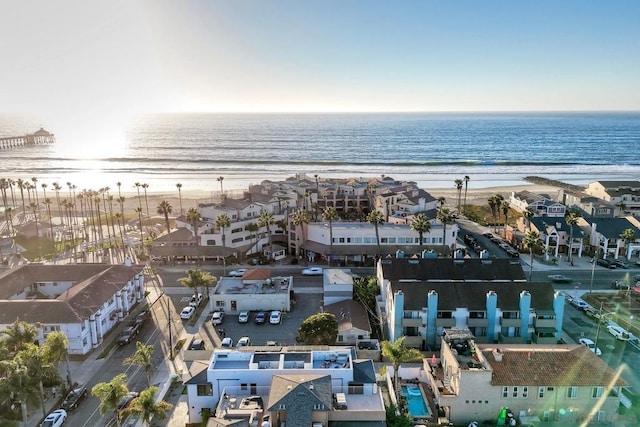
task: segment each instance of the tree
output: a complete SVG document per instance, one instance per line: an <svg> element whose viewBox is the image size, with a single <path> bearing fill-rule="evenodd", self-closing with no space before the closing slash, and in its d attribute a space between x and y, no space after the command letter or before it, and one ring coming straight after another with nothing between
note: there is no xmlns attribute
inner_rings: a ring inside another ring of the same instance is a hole
<svg viewBox="0 0 640 427"><path fill-rule="evenodd" d="M147 195L147 189L149 186L149 184L145 183L144 183L140 185L143 189L145 201L147 216L147 217L151 216L149 214L148 200Z"/></svg>
<svg viewBox="0 0 640 427"><path fill-rule="evenodd" d="M27 426L28 412L28 406L37 406L40 402L40 394L37 386L34 384L26 366L19 359L15 359L9 360L0 360L0 396L7 401L10 399L20 404L21 410L21 418L24 426Z"/></svg>
<svg viewBox="0 0 640 427"><path fill-rule="evenodd" d="M149 387L151 379L151 374L153 370L153 361L154 345L146 345L140 341L136 341L136 349L135 353L131 356L124 359L123 365L135 365L139 366L143 368L145 372L147 383L147 387Z"/></svg>
<svg viewBox="0 0 640 427"><path fill-rule="evenodd" d="M141 207L137 207L136 206L135 211L138 215L139 224L140 240L142 251L144 254L144 241L142 223L142 209Z"/></svg>
<svg viewBox="0 0 640 427"><path fill-rule="evenodd" d="M172 207L168 201L164 200L158 204L157 209L157 213L163 215L165 220L165 224L167 229L167 233L170 234L170 225L169 216L172 212Z"/></svg>
<svg viewBox="0 0 640 427"><path fill-rule="evenodd" d="M381 251L380 245L379 230L379 224L383 223L384 220L382 214L377 210L372 210L367 216L367 222L373 225L375 230L376 239L377 247L378 254L380 255Z"/></svg>
<svg viewBox="0 0 640 427"><path fill-rule="evenodd" d="M161 400L156 402L155 396L159 390L156 386L151 386L140 392L139 396L133 399L128 407L123 411L125 415L133 414L140 415L145 425L150 427L152 418L164 419L167 417L167 413L172 407L171 403Z"/></svg>
<svg viewBox="0 0 640 427"><path fill-rule="evenodd" d="M530 225L531 219L535 216L535 212L531 206L526 206L526 207L523 212L523 216L525 219L527 228L530 229Z"/></svg>
<svg viewBox="0 0 640 427"><path fill-rule="evenodd" d="M32 344L36 341L38 334L38 330L36 326L21 320L17 320L4 329L0 330L0 343L8 349L12 354L16 354L18 352L28 344Z"/></svg>
<svg viewBox="0 0 640 427"><path fill-rule="evenodd" d="M299 209L294 212L292 216L292 221L295 227L301 227L301 231L299 234L296 229L296 245L299 255L300 253L300 236L304 234L304 225L309 223L309 219L308 212L304 210Z"/></svg>
<svg viewBox="0 0 640 427"><path fill-rule="evenodd" d="M338 323L334 315L330 313L324 312L314 314L306 318L302 323L297 332L296 340L297 342L309 345L333 345L336 343L338 332Z"/></svg>
<svg viewBox="0 0 640 427"><path fill-rule="evenodd" d="M259 229L258 225L257 224L252 222L253 223L250 223L245 226L245 230L250 232L251 239L252 243L252 246L256 246L257 238L256 234Z"/></svg>
<svg viewBox="0 0 640 427"><path fill-rule="evenodd" d="M464 199L463 208L466 212L466 202L467 198L468 182L470 181L470 177L466 175L465 175L463 180L464 180L465 189L464 194Z"/></svg>
<svg viewBox="0 0 640 427"><path fill-rule="evenodd" d="M181 192L182 185L181 183L177 183L176 186L178 190L179 194L179 198L180 212L181 216L183 213L182 199Z"/></svg>
<svg viewBox="0 0 640 427"><path fill-rule="evenodd" d="M626 255L628 259L632 256L630 252L631 250L630 243L636 240L635 232L636 231L631 228L626 228L621 235L621 236L624 241L627 248L627 253Z"/></svg>
<svg viewBox="0 0 640 427"><path fill-rule="evenodd" d="M460 212L461 198L461 194L463 186L463 180L461 179L455 179L454 181L457 191L457 210L458 214Z"/></svg>
<svg viewBox="0 0 640 427"><path fill-rule="evenodd" d="M447 246L446 239L446 228L447 224L452 223L457 219L457 215L451 211L447 208L440 208L437 213L436 217L443 225L443 246L445 247Z"/></svg>
<svg viewBox="0 0 640 427"><path fill-rule="evenodd" d="M126 396L129 392L127 385L127 378L126 374L122 373L116 376L109 382L102 382L95 385L92 389L92 394L100 399L100 411L102 415L111 409L114 413L117 427L121 427L121 411L118 405L122 398Z"/></svg>
<svg viewBox="0 0 640 427"><path fill-rule="evenodd" d="M500 207L505 218L504 231L504 236L506 237L507 230L506 229L508 221L508 215L510 207L510 203L506 200L502 200L500 206Z"/></svg>
<svg viewBox="0 0 640 427"><path fill-rule="evenodd" d="M142 201L140 193L140 189L141 185L139 182L136 182L134 185L137 191L137 195L139 204L138 208L142 209L141 201Z"/></svg>
<svg viewBox="0 0 640 427"><path fill-rule="evenodd" d="M273 260L273 255L272 240L271 231L270 227L275 224L275 220L273 214L266 211L262 211L257 219L257 224L260 228L265 227L267 232L269 245L270 254L269 258Z"/></svg>
<svg viewBox="0 0 640 427"><path fill-rule="evenodd" d="M405 347L404 343L406 338L405 336L402 336L393 343L386 341L382 341L382 355L391 362L394 370L394 388L397 395L398 391L398 371L400 364L423 358L423 355L417 349Z"/></svg>
<svg viewBox="0 0 640 427"><path fill-rule="evenodd" d="M333 253L333 230L332 226L334 220L338 218L338 213L334 207L324 207L322 214L323 218L329 222L330 240L330 252L329 256L328 265L331 266L331 264Z"/></svg>
<svg viewBox="0 0 640 427"><path fill-rule="evenodd" d="M431 228L431 224L428 218L425 213L419 213L415 215L411 223L411 229L419 234L419 245L422 250L424 239L424 234L430 232Z"/></svg>
<svg viewBox="0 0 640 427"><path fill-rule="evenodd" d="M565 217L565 221L568 225L570 234L569 245L569 262L573 265L573 235L574 227L577 223L580 217L581 217L580 213L574 210L571 210L566 213Z"/></svg>
<svg viewBox="0 0 640 427"><path fill-rule="evenodd" d="M221 193L221 198L224 193L223 188L223 182L224 178L223 176L219 176L219 177L215 179L220 183Z"/></svg>
<svg viewBox="0 0 640 427"><path fill-rule="evenodd" d="M533 264L534 256L534 252L541 247L540 237L537 231L529 231L525 236L523 240L524 245L529 249L530 255L530 268L529 281L532 281Z"/></svg>
<svg viewBox="0 0 640 427"><path fill-rule="evenodd" d="M179 279L179 281L183 286L188 287L193 289L195 294L199 290L205 296L205 288L208 289L210 285L217 282L217 278L213 276L209 273L205 271L198 269L190 269L186 271L186 277Z"/></svg>
<svg viewBox="0 0 640 427"><path fill-rule="evenodd" d="M501 204L502 200L504 200L503 196L499 194L494 194L488 198L488 204L495 222L497 222L497 218ZM495 231L495 226L494 229Z"/></svg>
<svg viewBox="0 0 640 427"><path fill-rule="evenodd" d="M410 427L414 426L413 421L406 415L399 414L396 406L392 402L386 409L386 422L388 427Z"/></svg>
<svg viewBox="0 0 640 427"><path fill-rule="evenodd" d="M222 241L223 251L226 251L226 240L225 229L230 227L231 223L228 215L223 213L223 214L218 215L215 221L215 225L221 229L222 237ZM226 253L223 253L223 260L226 260ZM226 261L223 261L223 262L226 267Z"/></svg>

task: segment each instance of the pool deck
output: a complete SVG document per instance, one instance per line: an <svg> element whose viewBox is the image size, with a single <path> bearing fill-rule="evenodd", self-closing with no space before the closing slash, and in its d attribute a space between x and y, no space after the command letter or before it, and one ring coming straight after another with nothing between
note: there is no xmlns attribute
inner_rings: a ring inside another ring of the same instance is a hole
<svg viewBox="0 0 640 427"><path fill-rule="evenodd" d="M437 421L437 411L435 403L433 394L430 389L427 383L416 381L403 381L400 383L400 387L405 386L413 386L417 385L420 389L422 394L427 400L426 404L429 410L430 414L428 417L412 417L414 421L420 421L433 422Z"/></svg>

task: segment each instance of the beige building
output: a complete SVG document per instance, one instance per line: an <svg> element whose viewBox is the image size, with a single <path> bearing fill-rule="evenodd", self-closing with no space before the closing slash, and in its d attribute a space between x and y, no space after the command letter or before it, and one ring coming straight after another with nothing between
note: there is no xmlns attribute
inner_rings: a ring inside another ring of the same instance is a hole
<svg viewBox="0 0 640 427"><path fill-rule="evenodd" d="M521 422L536 420L545 421L610 423L614 421L620 402L620 389L627 384L602 360L584 346L574 345L476 344L468 330L452 329L446 331L439 359L424 359L424 366L435 400L441 409L441 416L456 424L488 420L495 421L501 409L507 406Z"/></svg>

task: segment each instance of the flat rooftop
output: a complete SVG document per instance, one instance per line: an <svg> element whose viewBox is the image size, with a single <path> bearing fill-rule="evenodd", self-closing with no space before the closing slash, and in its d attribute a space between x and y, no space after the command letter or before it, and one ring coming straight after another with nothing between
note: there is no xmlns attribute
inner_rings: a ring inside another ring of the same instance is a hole
<svg viewBox="0 0 640 427"><path fill-rule="evenodd" d="M269 294L288 293L292 286L292 276L275 276L264 280L256 281L246 281L241 278L223 277L220 281L214 293L215 294Z"/></svg>

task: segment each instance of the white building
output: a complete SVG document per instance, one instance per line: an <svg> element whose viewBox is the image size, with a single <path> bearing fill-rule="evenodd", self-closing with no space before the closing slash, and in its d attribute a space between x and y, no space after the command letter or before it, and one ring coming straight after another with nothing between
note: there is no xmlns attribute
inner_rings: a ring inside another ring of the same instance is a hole
<svg viewBox="0 0 640 427"><path fill-rule="evenodd" d="M218 281L210 296L209 304L211 310L222 311L229 313L236 314L241 311L269 311L273 310L290 311L291 307L291 290L293 286L293 276L271 276L271 269L248 269L241 278L223 277Z"/></svg>
<svg viewBox="0 0 640 427"><path fill-rule="evenodd" d="M217 419L229 423L234 417L255 418L262 414L270 413L273 425L307 425L314 421L328 427L332 421L360 421L369 426L383 426L385 418L385 408L382 396L376 384L374 366L370 360L356 360L353 349L348 347L330 347L322 346L314 349L305 347L248 347L242 350L220 349L214 351L212 358L206 369L192 373L192 378L186 382L189 408L189 423L201 422L201 410L208 407ZM306 391L320 389L313 393L306 393L304 400L297 397L299 385L305 385ZM217 425L224 425L219 420Z"/></svg>
<svg viewBox="0 0 640 427"><path fill-rule="evenodd" d="M43 265L29 264L0 276L0 328L5 328L17 320L21 320L31 324L41 324L38 340L43 340L49 332L58 331L65 333L69 340L69 354L84 355L102 343L105 334L126 317L134 306L144 300L145 290L143 266L134 266L128 265L84 264L70 265Z"/></svg>

